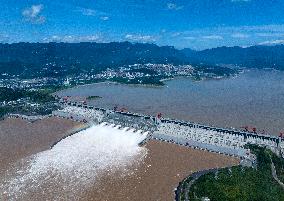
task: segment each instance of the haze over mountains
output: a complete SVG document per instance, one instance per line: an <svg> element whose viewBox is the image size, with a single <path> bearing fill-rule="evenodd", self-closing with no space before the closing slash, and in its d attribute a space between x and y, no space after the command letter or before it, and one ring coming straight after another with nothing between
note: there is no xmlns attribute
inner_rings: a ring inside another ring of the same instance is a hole
<svg viewBox="0 0 284 201"><path fill-rule="evenodd" d="M170 46L160 47L153 44L142 44L140 43L134 44L127 42L113 42L111 43L26 43L4 44L0 44L0 73L23 73L25 74L32 73L41 69L46 69L46 73L56 70L60 71L65 70L69 72L77 73L81 71L98 71L110 67L115 67L138 63L166 63L181 64L187 62L186 58L183 53Z"/></svg>
<svg viewBox="0 0 284 201"><path fill-rule="evenodd" d="M278 45L276 46L254 46L243 48L238 46L232 47L221 47L199 51L194 51L190 49L186 49L180 50L188 57L188 61L200 63L201 62L207 64L233 64L249 68L272 68L280 70L284 70L284 45Z"/></svg>
<svg viewBox="0 0 284 201"><path fill-rule="evenodd" d="M108 67L116 67L138 63L163 63L182 64L211 65L232 64L250 68L271 68L284 70L284 45L270 46L254 46L246 48L236 47L222 47L198 51L187 49L178 50L171 46L158 46L153 44L122 42L98 43L84 42L86 43L28 43L0 44L0 73L27 75L37 74L43 76L52 76L52 72L57 71L58 74L65 72L74 73L90 71L94 72L99 71Z"/></svg>

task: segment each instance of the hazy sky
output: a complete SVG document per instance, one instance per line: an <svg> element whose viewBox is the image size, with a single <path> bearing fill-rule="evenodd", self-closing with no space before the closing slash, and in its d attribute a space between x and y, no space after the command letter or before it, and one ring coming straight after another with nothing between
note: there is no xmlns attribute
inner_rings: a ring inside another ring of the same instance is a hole
<svg viewBox="0 0 284 201"><path fill-rule="evenodd" d="M189 47L195 49L202 49L220 46L232 46L236 45L245 46L260 44L277 44L284 43L284 0L182 0L178 1L168 0L40 0L0 0L0 42L17 42L21 41L38 42L60 41L67 42L93 41L98 42L120 41L143 42L155 43L159 45L172 45L178 48Z"/></svg>

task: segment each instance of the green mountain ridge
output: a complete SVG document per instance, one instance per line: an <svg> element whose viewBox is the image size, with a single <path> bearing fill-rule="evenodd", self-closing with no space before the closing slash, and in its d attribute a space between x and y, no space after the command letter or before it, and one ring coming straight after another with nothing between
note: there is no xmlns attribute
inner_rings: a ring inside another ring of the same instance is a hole
<svg viewBox="0 0 284 201"><path fill-rule="evenodd" d="M245 48L239 47L222 47L198 51L187 49L178 50L171 46L159 46L154 44L122 42L98 43L85 42L83 43L26 43L0 44L0 74L18 75L22 77L56 77L69 74L76 74L84 72L90 72L95 73L108 68L114 68L139 63L139 64L152 63L182 65L182 64L207 65L212 65L231 64L249 68L272 68L280 70L284 70L284 45L270 46L254 46Z"/></svg>

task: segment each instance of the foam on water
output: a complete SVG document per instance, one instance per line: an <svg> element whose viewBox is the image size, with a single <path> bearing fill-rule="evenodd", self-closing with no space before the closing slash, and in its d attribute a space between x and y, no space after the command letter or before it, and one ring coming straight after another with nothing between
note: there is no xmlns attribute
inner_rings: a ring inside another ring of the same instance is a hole
<svg viewBox="0 0 284 201"><path fill-rule="evenodd" d="M147 136L137 132L120 130L111 126L99 125L93 126L87 129L62 140L51 149L37 154L29 159L27 163L24 167L18 168L12 177L2 185L3 192L7 198L17 198L22 199L26 195L44 188L44 193L50 191L56 194L56 189L53 188L55 184L60 190L59 194L66 193L76 194L84 188L90 185L94 185L104 174L113 174L117 176L124 176L128 174L133 174L131 167L139 165L143 160L147 153L146 148L137 146Z"/></svg>

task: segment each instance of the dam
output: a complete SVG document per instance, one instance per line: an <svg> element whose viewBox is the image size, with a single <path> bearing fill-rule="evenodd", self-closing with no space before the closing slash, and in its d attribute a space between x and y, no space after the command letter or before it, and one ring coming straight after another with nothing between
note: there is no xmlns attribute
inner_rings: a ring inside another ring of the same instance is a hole
<svg viewBox="0 0 284 201"><path fill-rule="evenodd" d="M152 132L136 129L122 125L105 122L95 125L91 122L83 123L83 119L79 122L65 118L53 116L31 122L24 116L19 115L4 119L1 123L1 134L8 137L15 146L11 146L6 140L1 140L1 150L8 155L13 163L9 163L2 154L2 165L4 171L0 173L0 194L7 200L65 200L67 195L70 200L91 200L98 201L105 200L130 201L166 200L174 200L174 190L180 181L192 173L206 169L219 168L235 165L239 165L240 161L239 157L232 157L222 154L212 153L179 145L175 143L167 143L163 141L151 139ZM146 138L151 140L141 146L141 142ZM21 147L33 148L25 150ZM22 151L18 157L18 150Z"/></svg>
<svg viewBox="0 0 284 201"><path fill-rule="evenodd" d="M79 102L75 102L60 100L60 102L64 108L61 110L54 111L52 115L63 118L72 119L72 120L94 124L100 124L103 122L115 126L115 125L133 129L139 131L148 132L146 140L149 139L164 141L194 148L243 158L249 156L249 151L245 145L248 144L256 144L260 146L265 146L275 153L284 157L284 140L283 138L270 135L266 135L224 128L220 128L189 122L165 118L150 116L134 113L122 111L112 110L90 106Z"/></svg>

